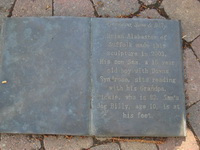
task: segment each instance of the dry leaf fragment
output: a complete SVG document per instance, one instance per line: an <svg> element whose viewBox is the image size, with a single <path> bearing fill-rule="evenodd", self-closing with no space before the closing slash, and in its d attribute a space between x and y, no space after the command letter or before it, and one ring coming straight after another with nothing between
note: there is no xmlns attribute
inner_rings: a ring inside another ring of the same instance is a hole
<svg viewBox="0 0 200 150"><path fill-rule="evenodd" d="M2 80L2 84L7 84L7 81L5 79L3 82Z"/></svg>

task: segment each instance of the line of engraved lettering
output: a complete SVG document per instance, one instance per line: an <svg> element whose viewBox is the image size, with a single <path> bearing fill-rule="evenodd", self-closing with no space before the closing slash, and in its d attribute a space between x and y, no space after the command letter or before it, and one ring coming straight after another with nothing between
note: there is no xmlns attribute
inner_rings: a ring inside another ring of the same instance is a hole
<svg viewBox="0 0 200 150"><path fill-rule="evenodd" d="M113 27L111 26L117 27L128 28L126 27L131 28L152 28L161 27L163 26L160 26L164 24L159 24L145 23L141 23L137 22L133 23L128 23L114 22L107 22L106 26L107 25L109 26Z"/></svg>
<svg viewBox="0 0 200 150"><path fill-rule="evenodd" d="M140 63L136 60L133 60L129 59L124 61L122 60L112 60L113 64L116 65L137 65ZM104 59L100 59L99 62L99 64L110 65L111 63L111 61L109 60ZM116 67L110 67L112 68L108 68L107 71L109 73L118 73L118 70L120 70ZM140 70L144 70L145 69L141 68L140 67L139 71L137 70L139 69L134 69L133 68L133 72L137 72L141 71ZM126 71L126 69L120 71L125 73ZM130 68L129 70L131 70Z"/></svg>
<svg viewBox="0 0 200 150"><path fill-rule="evenodd" d="M113 27L129 28L159 28L165 30L167 27L168 26L164 23L159 22L153 23L142 23L138 22L130 23L114 22L107 22L106 25L111 27L115 26Z"/></svg>
<svg viewBox="0 0 200 150"><path fill-rule="evenodd" d="M157 39L165 41L166 39L167 41L167 35L163 35L159 37L154 35L150 35L134 34L130 33L126 35L124 34L108 33L106 36L107 39L122 39L135 40L139 40L137 39L142 40L157 40Z"/></svg>
<svg viewBox="0 0 200 150"><path fill-rule="evenodd" d="M153 78L151 79L153 83L176 83L176 79L172 78L165 77L162 77L158 78Z"/></svg>
<svg viewBox="0 0 200 150"><path fill-rule="evenodd" d="M108 42L108 47L112 47L113 49L113 47L118 48L127 48L132 47L132 43L128 42L124 42L119 41L115 42Z"/></svg>
<svg viewBox="0 0 200 150"><path fill-rule="evenodd" d="M155 40L160 39L162 40L166 38L166 36L162 36L160 37L153 35L148 35L136 34L130 33L125 35L125 34L108 33L106 36L106 38L111 39L121 39L136 40Z"/></svg>
<svg viewBox="0 0 200 150"><path fill-rule="evenodd" d="M124 51L118 50L116 51L107 51L106 54L108 56L129 56L133 57L134 56L138 56L138 53L133 51Z"/></svg>
<svg viewBox="0 0 200 150"><path fill-rule="evenodd" d="M133 79L133 82L138 83L147 83L151 81L153 83L176 83L176 79L172 78L165 77L155 78L151 78L151 79L148 77L144 78L146 77L137 77ZM129 83L131 81L128 78L124 77L117 77L111 76L113 77L108 77L100 76L100 79L102 83L113 82Z"/></svg>
<svg viewBox="0 0 200 150"><path fill-rule="evenodd" d="M130 110L130 106L128 104L122 103L110 103L110 107L108 108L115 110Z"/></svg>
<svg viewBox="0 0 200 150"><path fill-rule="evenodd" d="M166 48L166 44L158 43L153 43L151 44L146 42L142 42L140 43L136 43L133 45L137 48L150 48L152 47L154 49L162 49ZM118 48L119 47L121 48L132 47L132 44L134 43L128 42L109 42L108 45L108 47L114 47ZM153 57L155 55L153 51L152 53ZM162 56L161 54L160 56Z"/></svg>
<svg viewBox="0 0 200 150"><path fill-rule="evenodd" d="M100 94L98 95L97 95L96 99L103 100L120 100L120 96L119 98L118 95L111 94L109 95L110 94L102 95L104 94Z"/></svg>
<svg viewBox="0 0 200 150"><path fill-rule="evenodd" d="M121 77L117 77L111 76L113 77L108 77L100 76L100 79L102 83L113 82L117 82L128 83L131 81L127 78Z"/></svg>
<svg viewBox="0 0 200 150"><path fill-rule="evenodd" d="M105 25L112 26L116 26L126 28L127 27L132 28L132 23L127 23L113 22L107 22L107 24Z"/></svg>
<svg viewBox="0 0 200 150"><path fill-rule="evenodd" d="M151 113L146 113L138 112L136 115L130 112L122 112L122 117L125 119L131 119L137 116L137 118L144 119L152 119L153 117Z"/></svg>

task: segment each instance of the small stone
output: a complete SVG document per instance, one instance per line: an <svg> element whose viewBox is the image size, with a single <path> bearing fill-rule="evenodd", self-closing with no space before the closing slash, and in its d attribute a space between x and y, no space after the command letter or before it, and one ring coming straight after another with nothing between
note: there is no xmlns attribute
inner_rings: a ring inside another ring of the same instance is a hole
<svg viewBox="0 0 200 150"><path fill-rule="evenodd" d="M156 0L140 0L146 5L151 5L156 3L158 1Z"/></svg>
<svg viewBox="0 0 200 150"><path fill-rule="evenodd" d="M200 112L200 102L197 103L189 108L187 112L188 112L188 115L189 121L191 125L199 140L200 140L200 114L199 116Z"/></svg>
<svg viewBox="0 0 200 150"><path fill-rule="evenodd" d="M13 14L14 17L35 16L52 16L52 1L50 0L41 0L43 1L37 0L28 0L30 1L24 0L17 0L12 14Z"/></svg>
<svg viewBox="0 0 200 150"><path fill-rule="evenodd" d="M184 51L184 63L186 71L187 81L187 83L185 83L186 91L186 95L188 96L187 103L186 101L187 106L189 106L198 101L199 99L200 101L200 91L199 93L200 85L200 64L197 60L191 49L187 49L185 50Z"/></svg>
<svg viewBox="0 0 200 150"><path fill-rule="evenodd" d="M89 1L91 0L56 0L54 3L54 15L59 16L76 16L80 17L84 16L89 17L94 17L94 9L91 2Z"/></svg>
<svg viewBox="0 0 200 150"><path fill-rule="evenodd" d="M191 41L197 37L200 33L200 15L199 10L200 6L200 2L196 0L164 0L161 5L161 7L164 7L164 9L168 15L171 19L176 19L181 20L183 31L184 40Z"/></svg>
<svg viewBox="0 0 200 150"><path fill-rule="evenodd" d="M157 150L157 148L155 144L151 143L147 143L133 142L120 142L122 150Z"/></svg>
<svg viewBox="0 0 200 150"><path fill-rule="evenodd" d="M96 137L96 140L100 141L103 142L101 141L111 140L113 138L106 138L100 137Z"/></svg>
<svg viewBox="0 0 200 150"><path fill-rule="evenodd" d="M91 147L93 144L93 139L90 137L74 137L70 139L70 138L67 139L66 137L62 136L48 136L44 138L44 145L45 149L50 150L58 150L63 149L78 150L82 150L84 147L85 149Z"/></svg>
<svg viewBox="0 0 200 150"><path fill-rule="evenodd" d="M195 138L191 130L189 129L187 129L187 135L184 139L184 137L180 138L181 137L177 138L168 138L166 142L165 140L165 143L161 144L158 145L159 149L160 150L199 150L199 148Z"/></svg>
<svg viewBox="0 0 200 150"><path fill-rule="evenodd" d="M128 0L124 1L116 0L93 0L97 11L100 16L107 17L121 17L126 16L132 14L138 10L140 6L137 0Z"/></svg>
<svg viewBox="0 0 200 150"><path fill-rule="evenodd" d="M26 135L15 135L5 134L1 134L0 145L0 150L30 150L34 149L35 150L39 150L41 146L40 145L40 141L33 137Z"/></svg>
<svg viewBox="0 0 200 150"><path fill-rule="evenodd" d="M200 36L192 42L192 47L199 59L200 61Z"/></svg>
<svg viewBox="0 0 200 150"><path fill-rule="evenodd" d="M7 17L9 14L9 12L11 8L14 3L15 0L0 0L0 17Z"/></svg>
<svg viewBox="0 0 200 150"><path fill-rule="evenodd" d="M175 144L176 146L175 142L176 144L176 139L174 138L167 138L167 140L162 144L157 145L159 146L159 150L175 150ZM181 139L182 139L182 138L181 137Z"/></svg>
<svg viewBox="0 0 200 150"><path fill-rule="evenodd" d="M139 16L137 17L142 18L155 19L166 19L160 15L155 9L147 9L143 11L139 14Z"/></svg>
<svg viewBox="0 0 200 150"><path fill-rule="evenodd" d="M118 144L114 143L108 143L110 144L101 145L90 148L90 150L120 150L120 148Z"/></svg>

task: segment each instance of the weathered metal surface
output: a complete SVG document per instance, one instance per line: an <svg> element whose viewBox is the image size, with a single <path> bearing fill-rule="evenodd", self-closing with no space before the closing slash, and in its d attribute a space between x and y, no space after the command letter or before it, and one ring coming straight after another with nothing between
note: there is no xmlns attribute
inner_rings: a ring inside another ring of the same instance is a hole
<svg viewBox="0 0 200 150"><path fill-rule="evenodd" d="M108 19L61 17L46 17L42 18L15 18L5 19L1 36L0 63L0 132L21 133L50 134L92 135L119 136L185 136L185 103L183 81L182 55L180 37L180 25L178 21L160 20L132 19Z"/></svg>
<svg viewBox="0 0 200 150"><path fill-rule="evenodd" d="M90 84L89 61L90 55L89 50L90 46L89 42L90 38L90 19L72 18L58 17L56 18L18 18L8 19L4 21L3 36L3 40L1 44L1 63L0 78L1 82L6 81L6 83L0 85L0 132L22 133L69 134L76 134L80 135L85 134L89 134L89 123L90 105L89 101L90 97Z"/></svg>

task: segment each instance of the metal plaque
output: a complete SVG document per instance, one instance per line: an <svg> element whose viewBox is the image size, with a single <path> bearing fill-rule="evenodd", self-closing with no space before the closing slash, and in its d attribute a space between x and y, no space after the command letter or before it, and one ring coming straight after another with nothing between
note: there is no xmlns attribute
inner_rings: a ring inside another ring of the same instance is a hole
<svg viewBox="0 0 200 150"><path fill-rule="evenodd" d="M185 102L183 86L183 76L182 55L180 37L180 26L179 21L138 19L94 19L92 23L92 33L93 38L92 61L93 96L92 107L92 133L96 135L129 136L185 136Z"/></svg>
<svg viewBox="0 0 200 150"><path fill-rule="evenodd" d="M59 134L71 134L76 135L89 134L90 98L90 71L89 66L90 50L89 52L90 46L89 42L90 38L90 19L72 18L58 17L56 18L18 18L6 19L4 22L2 35L0 61L1 66L0 71L0 78L1 82L0 87L0 132L18 133Z"/></svg>
<svg viewBox="0 0 200 150"><path fill-rule="evenodd" d="M1 30L0 53L0 132L9 133L59 134L82 135L111 136L158 136L162 137L177 136L185 136L186 132L185 109L185 101L183 81L183 75L180 22L169 20L129 19L58 17L49 17L37 18L31 17L29 18L14 18L4 19Z"/></svg>

